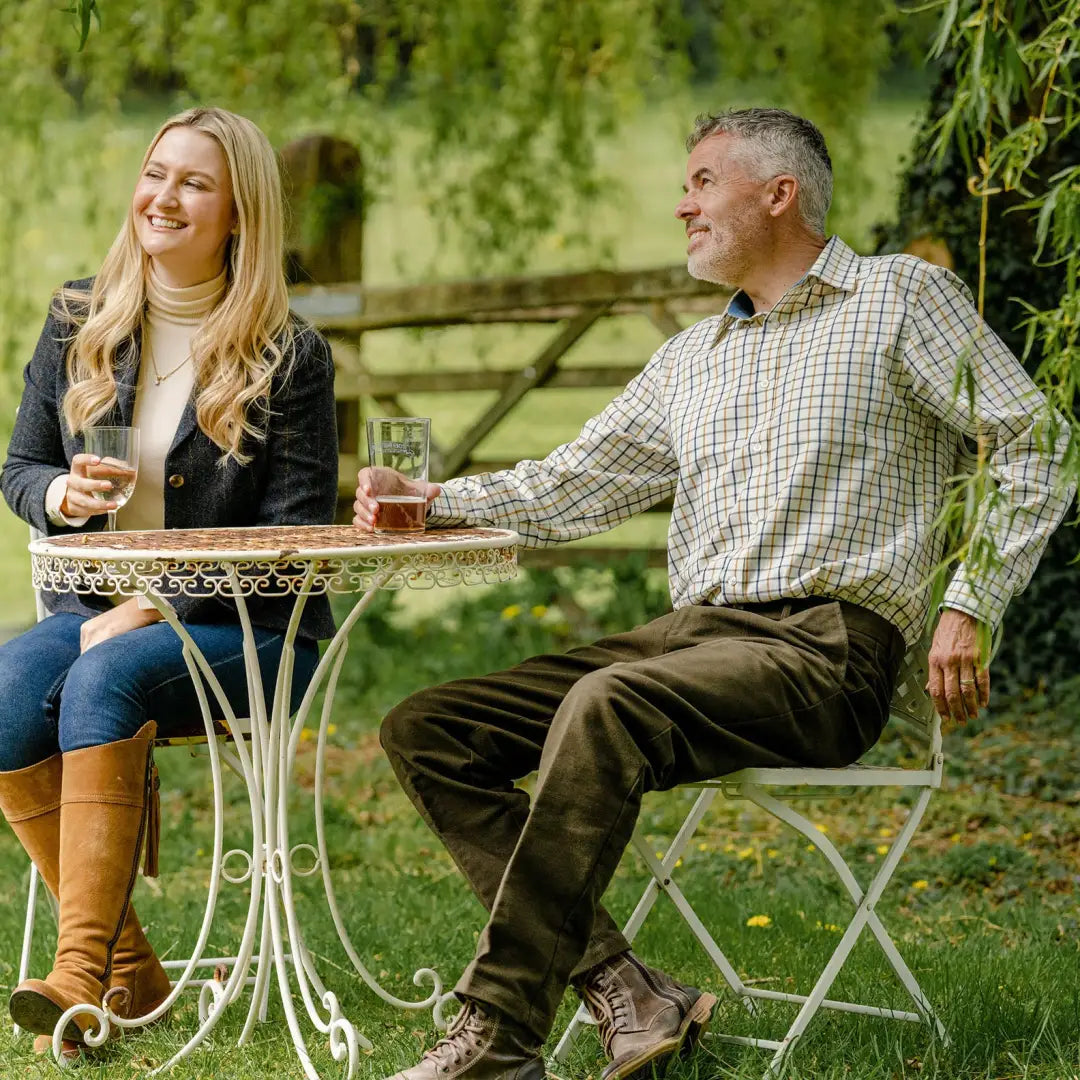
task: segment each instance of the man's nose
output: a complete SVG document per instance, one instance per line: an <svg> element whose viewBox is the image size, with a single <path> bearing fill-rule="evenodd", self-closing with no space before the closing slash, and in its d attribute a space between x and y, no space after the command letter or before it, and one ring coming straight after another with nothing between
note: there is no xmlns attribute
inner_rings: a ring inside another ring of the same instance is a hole
<svg viewBox="0 0 1080 1080"><path fill-rule="evenodd" d="M677 205L674 212L676 217L681 220L685 220L696 216L698 212L698 208L695 200L691 193L686 193Z"/></svg>

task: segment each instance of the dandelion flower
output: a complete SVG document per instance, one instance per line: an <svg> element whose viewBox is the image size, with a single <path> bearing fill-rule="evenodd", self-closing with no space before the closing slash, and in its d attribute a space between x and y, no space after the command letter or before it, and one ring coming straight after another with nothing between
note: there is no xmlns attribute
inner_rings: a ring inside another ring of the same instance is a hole
<svg viewBox="0 0 1080 1080"><path fill-rule="evenodd" d="M878 830L878 835L883 838L891 838L894 834L894 830L888 827L883 827Z"/></svg>
<svg viewBox="0 0 1080 1080"><path fill-rule="evenodd" d="M539 604L534 606L529 610L532 616L538 619L542 618L547 613L548 609L546 605Z"/></svg>
<svg viewBox="0 0 1080 1080"><path fill-rule="evenodd" d="M737 857L741 860L749 858L753 856L755 852L754 846L749 846L737 851Z"/></svg>
<svg viewBox="0 0 1080 1080"><path fill-rule="evenodd" d="M815 824L815 828L819 833L823 834L827 834L828 828L823 824L817 823L819 824Z"/></svg>
<svg viewBox="0 0 1080 1080"><path fill-rule="evenodd" d="M921 891L927 889L929 884L927 880L923 879L920 879L913 882L912 887L917 890Z"/></svg>
<svg viewBox="0 0 1080 1080"><path fill-rule="evenodd" d="M762 914L753 916L748 919L746 925L752 927L764 928L770 926L772 921L770 916Z"/></svg>
<svg viewBox="0 0 1080 1080"><path fill-rule="evenodd" d="M890 849L888 845L881 844L877 846L876 851L878 855L886 855Z"/></svg>
<svg viewBox="0 0 1080 1080"><path fill-rule="evenodd" d="M516 604L511 604L504 608L501 613L502 620L512 620L519 616L522 610L521 606Z"/></svg>

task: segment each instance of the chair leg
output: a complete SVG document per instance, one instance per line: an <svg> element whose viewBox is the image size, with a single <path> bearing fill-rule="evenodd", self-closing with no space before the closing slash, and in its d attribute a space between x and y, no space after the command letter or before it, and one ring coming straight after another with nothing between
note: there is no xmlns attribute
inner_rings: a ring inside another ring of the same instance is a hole
<svg viewBox="0 0 1080 1080"><path fill-rule="evenodd" d="M864 929L868 927L878 942L899 980L912 998L921 1019L932 1027L945 1046L949 1041L947 1033L910 969L899 953L876 913L876 906L923 817L931 794L931 788L921 791L911 812L877 873L864 893L843 858L827 836L817 831L812 822L786 804L754 785L747 785L743 792L746 798L813 841L837 873L856 906L856 912L812 991L805 999L799 1013L772 1060L770 1071L777 1072L794 1043L802 1034L820 1007L836 1007L826 1001L825 996ZM863 1007L858 1010L905 1019L914 1018L894 1011Z"/></svg>
<svg viewBox="0 0 1080 1080"><path fill-rule="evenodd" d="M17 985L28 979L30 958L36 915L36 905L40 876L35 865L31 860L28 882L27 904L22 947L20 956ZM13 1025L13 1033L16 1037L23 1031L17 1023Z"/></svg>

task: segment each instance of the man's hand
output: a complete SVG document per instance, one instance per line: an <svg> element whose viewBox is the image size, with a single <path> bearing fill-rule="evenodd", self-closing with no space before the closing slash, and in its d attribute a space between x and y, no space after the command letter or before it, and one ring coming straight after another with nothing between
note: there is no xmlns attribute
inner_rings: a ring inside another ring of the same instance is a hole
<svg viewBox="0 0 1080 1080"><path fill-rule="evenodd" d="M441 491L440 485L410 480L402 474L387 468L364 468L358 472L353 525L371 532L377 524L379 513L376 491L381 495L403 495L422 496L425 500L425 512Z"/></svg>
<svg viewBox="0 0 1080 1080"><path fill-rule="evenodd" d="M80 630L80 651L84 653L97 644L134 629L160 621L162 617L156 609L144 609L139 607L137 599L133 598L85 622Z"/></svg>
<svg viewBox="0 0 1080 1080"><path fill-rule="evenodd" d="M981 665L978 621L966 613L947 608L942 614L935 632L929 654L929 679L926 687L942 720L947 723L951 720L961 725L976 717L980 708L988 705L990 685L989 670Z"/></svg>

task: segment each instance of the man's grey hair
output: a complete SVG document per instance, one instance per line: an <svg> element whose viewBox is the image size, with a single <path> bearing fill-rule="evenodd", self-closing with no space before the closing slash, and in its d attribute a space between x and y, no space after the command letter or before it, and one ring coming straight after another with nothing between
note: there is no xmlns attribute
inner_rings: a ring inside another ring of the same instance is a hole
<svg viewBox="0 0 1080 1080"><path fill-rule="evenodd" d="M798 207L804 223L818 233L824 235L826 216L831 202L833 181L831 161L823 135L813 123L786 110L767 108L752 108L700 115L687 142L688 152L709 136L720 134L736 136L740 141L738 153L739 160L752 178L764 181L780 174L792 174L798 182Z"/></svg>

